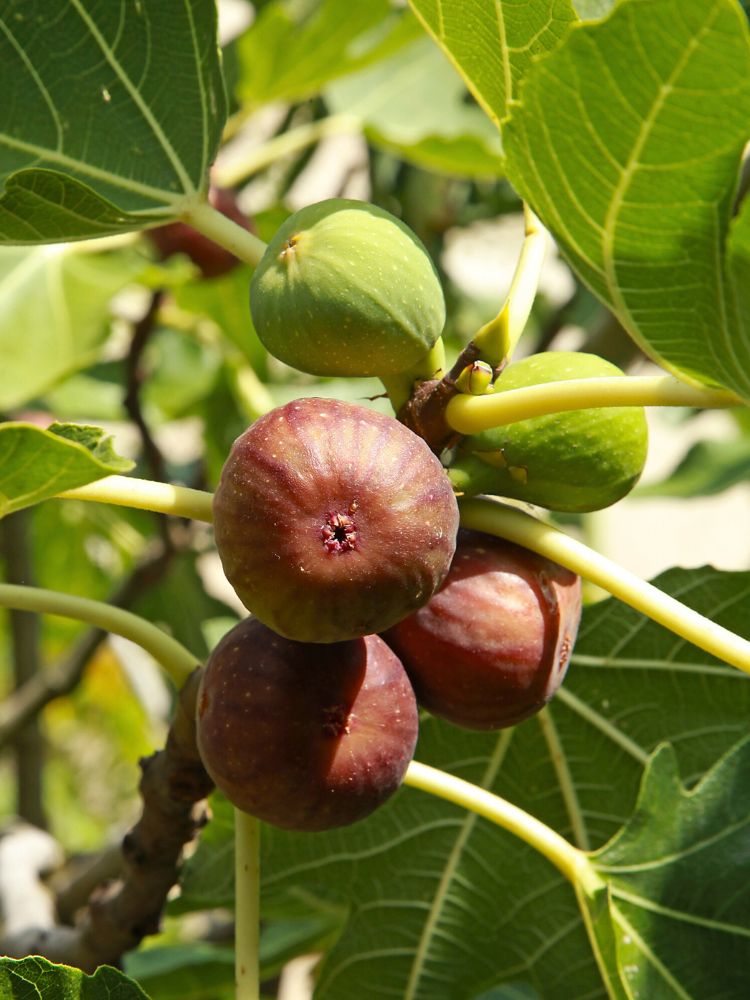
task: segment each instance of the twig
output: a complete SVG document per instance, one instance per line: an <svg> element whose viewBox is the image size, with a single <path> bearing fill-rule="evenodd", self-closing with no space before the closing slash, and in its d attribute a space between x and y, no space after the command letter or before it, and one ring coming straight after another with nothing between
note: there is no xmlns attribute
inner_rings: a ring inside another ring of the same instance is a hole
<svg viewBox="0 0 750 1000"><path fill-rule="evenodd" d="M19 817L42 829L48 827L43 801L42 779L45 755L45 740L35 713L28 713L13 731L16 783L16 811ZM38 684L43 676L41 670L39 640L40 628L38 614L11 609L9 615L15 688L8 701L12 701L29 685ZM0 536L6 567L6 577L9 583L33 584L33 567L28 536L29 511L18 511L3 520Z"/></svg>
<svg viewBox="0 0 750 1000"><path fill-rule="evenodd" d="M164 458L151 433L143 414L140 402L140 391L144 378L141 364L143 353L155 328L155 322L164 292L160 288L153 292L147 311L133 327L133 334L126 364L126 392L123 402L128 414L139 430L146 460L152 478L165 482L165 463Z"/></svg>

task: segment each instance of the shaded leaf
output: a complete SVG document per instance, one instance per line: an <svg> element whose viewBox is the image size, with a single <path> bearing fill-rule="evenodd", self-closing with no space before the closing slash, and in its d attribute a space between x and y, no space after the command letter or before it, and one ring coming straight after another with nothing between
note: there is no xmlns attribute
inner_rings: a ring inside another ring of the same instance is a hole
<svg viewBox="0 0 750 1000"><path fill-rule="evenodd" d="M126 472L133 468L133 462L117 455L113 449L111 436L100 428L71 424L51 424L46 430L24 422L8 422L0 425L0 517L54 496L63 491L87 484L110 474Z"/></svg>
<svg viewBox="0 0 750 1000"><path fill-rule="evenodd" d="M108 331L108 318L112 296L142 273L147 263L134 251L91 252L90 248L57 246L32 249L0 247L0 354L3 364L3 376L0 380L0 409L10 410L24 404L49 389L65 376L92 363Z"/></svg>
<svg viewBox="0 0 750 1000"><path fill-rule="evenodd" d="M46 0L5 0L0 12L0 150L3 158L0 173L0 241L15 243L53 242L126 231L175 214L174 205L204 188L208 167L214 157L225 118L225 100L216 39L216 5L206 0L139 0L135 3L100 4L90 0L71 0L50 17Z"/></svg>
<svg viewBox="0 0 750 1000"><path fill-rule="evenodd" d="M674 748L662 745L648 762L634 815L613 841L595 855L595 868L606 882L610 928L604 932L616 941L616 964L610 965L610 975L619 977L624 987L623 996L642 996L654 1000L670 1000L692 996L713 1000L742 996L747 986L747 970L750 959L750 740L744 740L711 769L693 789L687 792L680 780Z"/></svg>
<svg viewBox="0 0 750 1000"><path fill-rule="evenodd" d="M692 446L669 476L658 482L636 487L632 495L638 497L670 496L687 498L714 495L740 483L746 483L750 478L750 438L738 438L730 441L700 441Z"/></svg>
<svg viewBox="0 0 750 1000"><path fill-rule="evenodd" d="M545 0L533 3L511 3L506 0L410 0L411 5L424 25L463 75L470 89L487 114L499 125L507 115L516 96L519 83L535 56L555 47L576 17L570 0Z"/></svg>
<svg viewBox="0 0 750 1000"><path fill-rule="evenodd" d="M403 787L391 801L362 823L329 833L297 835L264 827L262 872L264 905L277 913L296 899L335 900L350 906L351 916L340 939L323 964L317 995L326 1000L395 996L426 1000L447 996L461 1000L506 984L558 1000L605 1000L608 995L570 885L530 847L483 820L418 791ZM468 732L431 718L422 721L417 758L495 791L584 848L597 848L628 822L648 756L664 740L673 742L682 772L690 782L700 777L746 731L750 702L750 677L720 663L612 598L586 610L567 681L545 714L499 734ZM741 635L749 634L750 573L723 573L707 568L691 571L672 570L656 581L657 586ZM215 893L225 904L231 897L231 816L226 816L188 865L184 891L189 899L198 878L204 903ZM723 973L721 963L711 963L718 995ZM607 923L606 906L593 916ZM700 884L704 873L697 867L691 875Z"/></svg>
<svg viewBox="0 0 750 1000"><path fill-rule="evenodd" d="M420 38L387 59L328 86L323 95L331 112L351 114L361 119L368 138L375 143L399 152L407 159L433 169L472 176L498 176L503 172L499 132L479 107L466 101L467 93L462 80L439 50L426 38Z"/></svg>
<svg viewBox="0 0 750 1000"><path fill-rule="evenodd" d="M135 982L114 968L102 966L92 975L86 975L79 970L67 966L54 964L40 957L31 957L18 960L0 957L0 996L5 1000L148 1000L147 996Z"/></svg>
<svg viewBox="0 0 750 1000"><path fill-rule="evenodd" d="M413 19L395 10L389 0L370 0L366 3L352 3L348 0L319 0L313 4L295 5L286 0L276 0L264 6L253 25L236 44L241 73L237 88L239 98L253 107L276 100L294 101L313 96L329 81L365 66L415 37L419 30Z"/></svg>
<svg viewBox="0 0 750 1000"><path fill-rule="evenodd" d="M724 254L741 152L747 139L750 116L750 45L746 20L733 0L623 0L606 20L573 28L564 45L530 68L504 135L509 179L547 225L578 275L605 302L640 346L669 369L698 382L716 384L750 397L750 324L746 291L749 247L746 212L735 227L728 263Z"/></svg>

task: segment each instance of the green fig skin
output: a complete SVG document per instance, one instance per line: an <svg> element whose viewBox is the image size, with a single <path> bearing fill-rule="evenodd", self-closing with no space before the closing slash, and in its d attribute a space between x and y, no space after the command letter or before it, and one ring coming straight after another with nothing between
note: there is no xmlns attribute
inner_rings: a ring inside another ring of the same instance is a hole
<svg viewBox="0 0 750 1000"><path fill-rule="evenodd" d="M643 407L602 407L548 414L499 427L462 439L448 474L457 492L472 495L483 493L512 498L560 512L583 512L599 510L616 502L632 490L641 475L647 457L648 430ZM620 369L595 355L573 352L547 352L531 356L508 365L496 382L496 393L547 382L596 377L624 376Z"/></svg>
<svg viewBox="0 0 750 1000"><path fill-rule="evenodd" d="M282 638L252 617L236 625L212 651L203 673L197 701L196 734L202 761L211 778L237 808L277 827L300 831L318 831L351 824L367 816L396 791L413 756L418 732L418 711L413 691L399 659L377 635L328 645L300 643Z"/></svg>
<svg viewBox="0 0 750 1000"><path fill-rule="evenodd" d="M434 346L445 324L445 305L439 278L426 249L411 230L388 212L367 203L344 199L332 199L305 207L289 218L274 235L253 277L250 292L251 313L258 336L273 356L299 370L322 376L379 376L406 372Z"/></svg>
<svg viewBox="0 0 750 1000"><path fill-rule="evenodd" d="M436 716L471 730L495 730L513 726L537 713L557 693L566 673L581 618L581 580L576 574L543 557L506 540L478 532L461 529L450 572L439 592L423 607L382 635L403 663L413 685L419 704Z"/></svg>
<svg viewBox="0 0 750 1000"><path fill-rule="evenodd" d="M332 399L301 398L264 415L237 439L224 466L213 504L215 541L226 576L245 606L268 626L287 638L307 642L336 642L382 631L425 603L440 585L450 567L458 526L458 506L444 469L423 440L393 418L361 406Z"/></svg>

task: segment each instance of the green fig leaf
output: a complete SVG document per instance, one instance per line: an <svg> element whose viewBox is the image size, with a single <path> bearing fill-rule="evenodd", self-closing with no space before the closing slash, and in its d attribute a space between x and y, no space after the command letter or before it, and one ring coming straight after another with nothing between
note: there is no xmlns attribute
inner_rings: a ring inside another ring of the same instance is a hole
<svg viewBox="0 0 750 1000"><path fill-rule="evenodd" d="M464 77L469 88L479 104L498 126L505 119L516 97L519 83L535 57L556 46L576 17L570 0L547 0L543 3L522 4L493 0L476 0L470 4L463 0L410 0L411 6L426 28Z"/></svg>
<svg viewBox="0 0 750 1000"><path fill-rule="evenodd" d="M750 740L746 739L730 750L691 790L682 786L675 749L667 744L658 748L648 762L634 814L612 841L593 856L594 867L605 883L604 898L589 902L595 946L608 958L606 966L610 984L619 979L622 997L644 996L652 1000L668 1000L689 995L704 998L741 997L747 986L746 972L750 958L750 857L746 849L750 827Z"/></svg>
<svg viewBox="0 0 750 1000"><path fill-rule="evenodd" d="M354 115L361 120L366 136L375 144L397 152L410 161L443 172L474 176L500 176L503 170L499 132L479 107L466 101L466 89L462 80L445 57L428 38L423 37L374 65L329 85L323 95L330 112Z"/></svg>
<svg viewBox="0 0 750 1000"><path fill-rule="evenodd" d="M750 36L745 16L733 0L623 0L604 21L575 26L561 46L529 68L503 133L509 180L551 231L576 273L615 314L645 352L681 378L726 388L750 399L750 211L745 207L729 233L740 159L750 131Z"/></svg>
<svg viewBox="0 0 750 1000"><path fill-rule="evenodd" d="M111 436L101 428L70 424L52 424L45 429L24 422L8 422L0 425L0 517L50 498L63 491L81 486L111 474L127 472L133 468L134 462L117 455L113 449Z"/></svg>
<svg viewBox="0 0 750 1000"><path fill-rule="evenodd" d="M174 217L178 203L204 189L225 120L225 100L216 35L216 8L214 2L185 3L181 0L142 0L129 4L101 4L88 0L72 0L51 18L46 0L8 0L0 14L0 152L0 242L28 244L73 240L141 228L148 223ZM75 73L68 65L75 52Z"/></svg>
<svg viewBox="0 0 750 1000"><path fill-rule="evenodd" d="M263 905L276 915L306 899L313 905L331 899L350 908L349 920L340 939L323 963L317 995L326 1000L375 999L386 995L431 1000L436 996L469 997L511 984L518 996L606 1000L608 994L571 885L529 846L474 815L406 786L364 823L326 833L300 835L262 828ZM535 816L584 849L599 849L628 824L650 754L665 741L672 742L683 780L693 785L746 733L750 699L750 678L724 665L618 601L610 599L586 608L567 679L545 714L501 733L473 733L427 717L422 722L417 758L494 791ZM750 635L746 609L750 593L750 572L726 573L704 568L670 571L656 580L656 586L740 635ZM232 898L232 815L228 809L215 829L209 824L184 876L182 906L228 905ZM706 970L680 970L682 993L712 1000L731 996L737 969L747 969L746 936L729 934L738 959L732 971L724 960L707 960L713 976L712 993L701 992ZM591 918L603 922L596 941L607 966L617 958L605 899ZM706 899L714 870L695 864L679 892ZM645 937L657 952L679 946L681 927L668 923L659 927L666 939ZM637 846L644 861L653 860L664 830L650 829ZM707 814L704 828L721 837L722 810ZM739 874L735 886L748 885L737 854L723 863ZM747 905L747 893L738 893L738 904Z"/></svg>
<svg viewBox="0 0 750 1000"><path fill-rule="evenodd" d="M5 1000L76 1000L149 1000L138 984L118 970L108 966L100 966L93 975L87 975L72 967L54 964L43 958L34 956L22 959L0 958L0 996Z"/></svg>
<svg viewBox="0 0 750 1000"><path fill-rule="evenodd" d="M654 497L673 497L690 498L715 495L736 485L746 483L750 477L750 437L740 437L733 440L710 440L700 441L692 445L674 469L665 479L635 488L632 495L637 498Z"/></svg>
<svg viewBox="0 0 750 1000"><path fill-rule="evenodd" d="M108 321L112 296L141 275L148 264L133 248L93 253L90 246L76 245L32 248L0 247L0 355L3 367L0 383L0 409L8 411L17 408L45 392L66 376L91 364L96 358L109 329Z"/></svg>

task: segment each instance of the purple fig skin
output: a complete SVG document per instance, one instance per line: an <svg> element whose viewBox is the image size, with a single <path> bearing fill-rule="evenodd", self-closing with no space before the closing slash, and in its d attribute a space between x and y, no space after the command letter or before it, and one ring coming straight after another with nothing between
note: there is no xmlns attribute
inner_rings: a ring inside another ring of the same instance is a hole
<svg viewBox="0 0 750 1000"><path fill-rule="evenodd" d="M581 617L581 581L577 575L555 563L506 540L461 529L452 566L441 590L421 609L384 633L384 638L402 660L421 705L435 715L468 729L493 730L513 726L536 713L554 696L565 676Z"/></svg>
<svg viewBox="0 0 750 1000"><path fill-rule="evenodd" d="M445 471L423 440L394 419L357 405L330 399L306 398L279 407L258 420L234 442L214 497L214 524L216 544L226 576L245 605L257 617L284 637L307 642L335 642L383 631L427 602L446 576L454 553L459 510Z"/></svg>
<svg viewBox="0 0 750 1000"><path fill-rule="evenodd" d="M319 831L356 822L372 812L396 791L412 758L418 734L418 711L413 691L399 659L379 637L371 636L334 644L301 643L282 638L254 618L241 621L217 644L206 665L198 697L197 720L198 747L206 770L230 801L238 808L276 826L296 831Z"/></svg>

